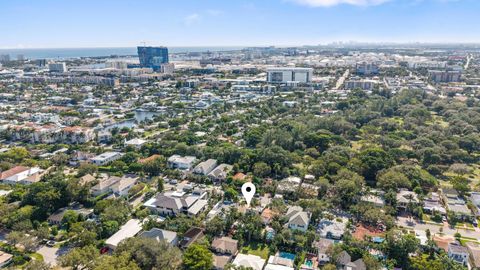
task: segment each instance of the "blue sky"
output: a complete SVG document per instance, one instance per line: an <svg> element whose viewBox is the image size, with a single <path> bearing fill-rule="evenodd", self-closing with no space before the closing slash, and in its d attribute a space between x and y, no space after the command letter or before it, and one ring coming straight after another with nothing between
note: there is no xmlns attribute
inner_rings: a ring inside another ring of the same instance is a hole
<svg viewBox="0 0 480 270"><path fill-rule="evenodd" d="M2 1L0 3L0 48L48 48L71 47L121 47L136 46L143 41L151 45L182 46L193 46L308 45L322 44L334 41L403 42L480 42L480 0L10 0Z"/></svg>

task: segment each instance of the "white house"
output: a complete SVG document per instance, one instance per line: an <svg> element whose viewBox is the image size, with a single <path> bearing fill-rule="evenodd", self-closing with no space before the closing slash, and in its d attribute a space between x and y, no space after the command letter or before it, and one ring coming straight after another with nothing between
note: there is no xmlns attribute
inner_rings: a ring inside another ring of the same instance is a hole
<svg viewBox="0 0 480 270"><path fill-rule="evenodd" d="M128 191L137 183L138 179L138 177L134 176L132 177L128 176L124 176L111 186L112 192L118 196L126 196L128 195Z"/></svg>
<svg viewBox="0 0 480 270"><path fill-rule="evenodd" d="M116 232L116 233L106 240L105 244L106 242L107 247L113 250L117 248L118 244L125 239L133 237L139 232L142 230L142 225L140 220L136 219L132 219L128 221Z"/></svg>
<svg viewBox="0 0 480 270"><path fill-rule="evenodd" d="M165 241L169 244L175 247L178 243L178 237L176 232L160 229L156 228L152 228L150 231L146 231L141 233L138 237L142 237L154 239L158 241Z"/></svg>
<svg viewBox="0 0 480 270"><path fill-rule="evenodd" d="M112 162L120 158L121 158L122 154L118 152L106 152L102 154L94 157L90 159L91 162L96 165L102 166Z"/></svg>
<svg viewBox="0 0 480 270"><path fill-rule="evenodd" d="M204 175L208 175L217 165L217 160L213 159L209 159L207 160L202 162L197 165L194 169L194 173L197 174Z"/></svg>
<svg viewBox="0 0 480 270"><path fill-rule="evenodd" d="M326 219L322 219L319 223L317 230L321 237L323 238L340 239L342 238L346 230L346 224L342 221L332 220Z"/></svg>
<svg viewBox="0 0 480 270"><path fill-rule="evenodd" d="M184 170L188 170L192 169L193 165L196 161L196 157L190 156L183 156L183 157L179 155L171 155L173 156L169 157L167 163L169 168Z"/></svg>
<svg viewBox="0 0 480 270"><path fill-rule="evenodd" d="M262 270L265 264L266 260L265 260L258 256L249 254L238 254L232 263L233 265L238 266L243 266L247 268L251 268L254 270Z"/></svg>
<svg viewBox="0 0 480 270"><path fill-rule="evenodd" d="M139 138L135 138L125 142L125 146L131 146L138 150L145 144L146 144L147 141Z"/></svg>
<svg viewBox="0 0 480 270"><path fill-rule="evenodd" d="M138 177L134 175L125 175L121 177L114 176L100 179L99 183L91 188L91 193L95 196L106 193L114 193L118 196L124 196L128 195L128 191L137 183Z"/></svg>
<svg viewBox="0 0 480 270"><path fill-rule="evenodd" d="M450 243L448 246L448 256L453 260L465 266L468 264L469 254L468 250L467 248L456 243Z"/></svg>

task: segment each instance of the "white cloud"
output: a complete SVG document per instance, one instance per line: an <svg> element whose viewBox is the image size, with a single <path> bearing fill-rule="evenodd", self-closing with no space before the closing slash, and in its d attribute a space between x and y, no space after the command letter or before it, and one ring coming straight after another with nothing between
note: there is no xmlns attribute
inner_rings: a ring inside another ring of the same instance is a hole
<svg viewBox="0 0 480 270"><path fill-rule="evenodd" d="M315 7L328 7L337 5L342 4L346 4L358 6L365 6L378 5L389 1L391 0L289 0L303 5L305 5Z"/></svg>
<svg viewBox="0 0 480 270"><path fill-rule="evenodd" d="M198 13L194 13L189 15L185 17L184 16L184 21L185 25L191 25L200 21L201 17Z"/></svg>

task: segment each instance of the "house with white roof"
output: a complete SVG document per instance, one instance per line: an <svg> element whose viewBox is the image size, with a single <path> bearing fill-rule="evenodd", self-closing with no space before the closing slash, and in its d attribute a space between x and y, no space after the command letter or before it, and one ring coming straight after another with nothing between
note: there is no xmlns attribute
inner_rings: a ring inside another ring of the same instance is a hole
<svg viewBox="0 0 480 270"><path fill-rule="evenodd" d="M284 179L280 181L277 185L276 193L279 194L283 194L297 191L300 186L302 181L301 178L295 176L291 176L289 177Z"/></svg>
<svg viewBox="0 0 480 270"><path fill-rule="evenodd" d="M178 243L178 237L176 232L161 229L157 228L152 228L151 230L142 232L138 237L142 237L154 239L159 242L161 241L165 241L169 244L175 247Z"/></svg>
<svg viewBox="0 0 480 270"><path fill-rule="evenodd" d="M125 142L125 146L131 146L138 150L141 149L142 146L147 143L147 141L143 139L139 138L136 138L129 140Z"/></svg>
<svg viewBox="0 0 480 270"><path fill-rule="evenodd" d="M188 170L192 169L193 165L196 161L196 157L190 156L189 156L172 155L172 156L168 158L167 163L168 167L175 169L184 170Z"/></svg>
<svg viewBox="0 0 480 270"><path fill-rule="evenodd" d="M135 175L123 175L122 177L114 176L101 178L98 183L90 189L91 193L96 196L107 193L113 193L118 196L124 196L128 195L128 191L138 182L138 177Z"/></svg>
<svg viewBox="0 0 480 270"><path fill-rule="evenodd" d="M91 162L96 165L101 166L105 165L121 158L122 154L118 152L106 152L102 154L101 154L90 159Z"/></svg>
<svg viewBox="0 0 480 270"><path fill-rule="evenodd" d="M204 175L208 175L212 170L216 168L217 164L217 160L213 159L208 159L208 160L201 162L194 168L193 172L196 174Z"/></svg>
<svg viewBox="0 0 480 270"><path fill-rule="evenodd" d="M319 236L323 238L337 239L337 240L342 238L345 233L346 229L346 225L343 221L324 219L322 219L319 223L317 228L317 232L321 235Z"/></svg>
<svg viewBox="0 0 480 270"><path fill-rule="evenodd" d="M136 219L132 219L128 221L119 229L121 230L118 231L109 238L107 239L105 243L106 243L107 247L113 250L117 248L118 244L125 239L133 237L142 230L142 225L140 220Z"/></svg>
<svg viewBox="0 0 480 270"><path fill-rule="evenodd" d="M127 196L130 189L134 186L135 186L138 181L138 177L134 176L129 176L125 175L122 177L115 183L111 186L111 189L114 194L118 196Z"/></svg>
<svg viewBox="0 0 480 270"><path fill-rule="evenodd" d="M258 256L249 254L238 254L232 263L233 265L238 266L242 266L247 268L251 268L254 270L262 270L265 264L266 260L265 260Z"/></svg>
<svg viewBox="0 0 480 270"><path fill-rule="evenodd" d="M380 208L385 206L385 200L382 195L384 195L380 192L374 191L376 192L372 192L361 197L361 201L373 204L375 207L379 207Z"/></svg>
<svg viewBox="0 0 480 270"><path fill-rule="evenodd" d="M421 230L415 230L415 237L420 241L420 245L426 246L428 241L428 238L425 231Z"/></svg>

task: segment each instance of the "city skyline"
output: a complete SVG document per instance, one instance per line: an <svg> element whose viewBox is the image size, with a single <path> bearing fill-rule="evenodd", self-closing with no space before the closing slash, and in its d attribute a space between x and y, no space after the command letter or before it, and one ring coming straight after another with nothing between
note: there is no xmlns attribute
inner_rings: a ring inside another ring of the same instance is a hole
<svg viewBox="0 0 480 270"><path fill-rule="evenodd" d="M480 2L471 0L306 0L224 1L212 0L200 1L186 0L179 3L175 1L134 1L128 0L95 2L90 0L65 2L56 0L36 1L24 0L20 1L0 3L0 31L2 35L0 42L0 49L23 48L72 48L95 47L133 47L144 43L148 45L183 46L293 46L325 44L336 41L412 43L480 43L480 37L473 35L480 26L480 22L475 19L475 14L480 8Z"/></svg>

